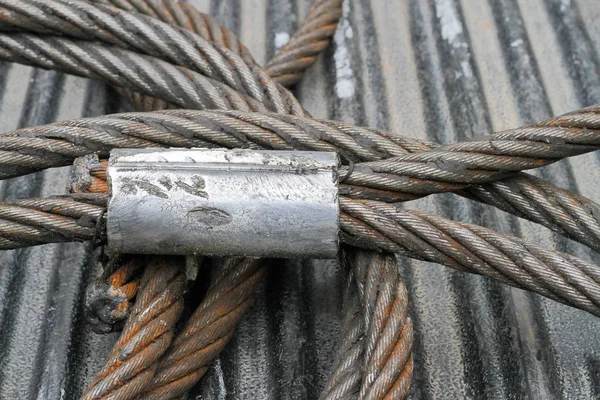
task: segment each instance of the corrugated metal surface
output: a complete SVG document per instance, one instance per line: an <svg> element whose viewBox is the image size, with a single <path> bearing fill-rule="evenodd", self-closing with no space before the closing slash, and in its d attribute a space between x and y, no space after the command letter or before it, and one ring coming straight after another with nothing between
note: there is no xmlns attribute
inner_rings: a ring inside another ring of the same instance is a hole
<svg viewBox="0 0 600 400"><path fill-rule="evenodd" d="M349 0L333 46L328 49L295 90L305 106L313 115L398 131L414 137L448 143L548 117L600 101L600 3L596 0ZM600 399L600 321L588 314L488 280L425 263L401 259L401 270L412 296L411 312L416 330L413 399ZM75 399L102 362L116 336L97 336L83 323L80 296L95 267L85 245L65 244L0 253L0 399ZM336 348L341 304L341 278L334 262L290 262L272 267L255 305L193 398L235 399L240 398L315 398L326 379ZM97 115L115 110L107 101L112 94L100 83L4 63L0 68L0 123L3 131L68 118ZM197 0L192 2L236 32L261 62L274 53L276 34L291 33L308 10L310 0ZM410 203L406 207L427 209L463 221L474 222L599 262L597 254L539 227L451 195L442 195ZM595 153L555 164L538 173L546 179L592 198L600 199L600 161ZM3 199L60 193L65 185L66 170L60 169L1 183L0 192Z"/></svg>

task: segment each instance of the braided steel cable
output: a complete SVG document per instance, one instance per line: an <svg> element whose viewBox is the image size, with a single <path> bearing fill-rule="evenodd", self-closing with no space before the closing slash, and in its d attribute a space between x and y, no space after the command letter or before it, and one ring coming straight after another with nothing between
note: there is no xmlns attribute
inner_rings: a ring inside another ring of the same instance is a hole
<svg viewBox="0 0 600 400"><path fill-rule="evenodd" d="M265 71L277 82L287 87L294 85L302 78L304 71L314 64L318 56L329 44L342 14L342 6L343 0L314 0L305 20L285 46L278 50L274 57L266 64Z"/></svg>
<svg viewBox="0 0 600 400"><path fill-rule="evenodd" d="M249 50L241 43L238 40L234 33L219 24L216 19L209 15L200 12L192 5L185 2L174 0L86 0L87 2L95 4L102 4L117 7L129 12L137 12L160 20L164 22L182 27L197 34L206 40L217 44L226 48L239 55L248 62L254 62Z"/></svg>
<svg viewBox="0 0 600 400"><path fill-rule="evenodd" d="M361 399L405 399L408 395L412 378L413 362L411 353L413 336L412 322L408 314L408 294L406 288L400 279L397 262L393 254L354 249L347 249L344 258L349 279L348 290L344 300L347 309L341 342L330 379L321 395L320 399L343 399L357 397Z"/></svg>
<svg viewBox="0 0 600 400"><path fill-rule="evenodd" d="M303 115L304 111L294 96L282 86L276 83L258 65L243 58L226 48L211 42L188 30L138 13L127 12L117 8L73 0L0 0L0 11L4 15L0 22L0 30L9 31L23 31L46 35L65 35L74 39L96 40L145 55L158 57L177 66L185 67L216 81L221 82L240 93L265 105L267 109L281 113Z"/></svg>
<svg viewBox="0 0 600 400"><path fill-rule="evenodd" d="M563 158L597 150L600 146L600 105L595 110L585 109L578 113L543 121L536 125L499 132L483 138L419 151L431 145L388 133L331 121L313 121L309 119L275 114L264 115L229 112L209 112L173 110L150 114L125 114L64 122L2 134L4 157L0 161L3 170L17 169L5 179L37 169L63 165L72 162L73 158L90 152L109 151L111 146L150 147L161 145L184 147L205 146L287 149L293 148L326 151L337 151L350 160L378 160L356 163L353 168L343 167L341 173L345 176L345 183L367 188L387 190L418 195L455 190L471 184L497 180L520 170L541 167ZM137 128L141 132L127 131L128 135L106 135L100 138L101 129L92 127L96 124L115 124L112 130L120 133L129 128ZM30 155L31 162L22 153L34 153L46 150L43 157ZM28 145L28 141L20 139L25 136L42 139ZM158 122L169 123L169 127L147 126ZM62 146L49 151L47 144ZM69 135L76 135L83 140L74 141ZM42 138L58 138L54 143ZM80 127L89 127L87 131L74 129ZM23 165L22 172L16 168Z"/></svg>
<svg viewBox="0 0 600 400"><path fill-rule="evenodd" d="M16 62L40 68L55 70L97 80L105 81L115 86L131 89L169 102L183 108L202 109L230 109L265 112L269 110L261 103L231 88L227 85L204 76L186 68L176 66L153 57L142 55L116 47L85 41L49 36L40 36L28 34L2 33L0 37L0 60Z"/></svg>
<svg viewBox="0 0 600 400"><path fill-rule="evenodd" d="M378 253L361 250L350 250L349 262L353 270L361 293L365 324L363 368L363 380L360 392L360 399L381 399L385 398L400 399L407 397L410 387L413 365L411 353L413 336L412 322L408 314L408 295L405 285L400 281L397 261L393 253Z"/></svg>
<svg viewBox="0 0 600 400"><path fill-rule="evenodd" d="M139 277L144 262L141 257L135 256L126 258L120 257L108 263L105 269L110 275L105 274L92 282L87 288L85 296L86 319L96 333L108 333L122 329L122 324L130 314L134 298L138 291L140 283ZM116 264L120 266L115 270Z"/></svg>
<svg viewBox="0 0 600 400"><path fill-rule="evenodd" d="M403 166L405 169L402 176L398 177L390 174L383 173L373 173L373 169L369 166L365 165L362 171L354 171L353 177L348 179L354 179L355 186L346 187L348 195L352 197L388 201L398 201L411 199L431 192L435 192L453 190L461 186L461 184L453 184L449 182L417 178L413 177L408 179L408 185L404 184L406 169L417 168L413 173L418 176L422 173L426 176L431 173L443 179L449 179L442 176L450 171L450 179L467 180L471 179L471 172L468 165L466 166L459 163L454 163L452 159L445 159L441 158L436 160L423 160L419 163L413 164L412 160L406 160ZM500 207L504 210L530 219L548 226L555 231L575 238L588 244L598 244L597 240L586 240L586 235L589 236L589 229L579 226L582 225L580 221L573 222L573 218L569 218L565 209L559 204L553 203L552 199L548 199L544 197L539 198L536 206L526 207L527 202L532 200L532 197L527 198L507 185L502 192L492 187L486 189L487 193L474 191L468 195L477 199ZM590 213L582 207L582 202L577 199L569 199L561 204L574 204L578 206L580 210L575 215L586 217L592 220L591 223L595 224L596 217L589 218ZM521 185L530 188L531 192L541 193L539 184L527 178L522 177ZM244 104L244 100L231 102L231 97L226 99L231 104L220 104L224 108L239 108L244 109L250 105ZM386 190L386 185L396 186L399 185L396 189L410 192L399 194L390 192ZM567 115L562 124L566 126L576 126L577 121ZM184 103L197 108L202 105L195 99L187 99ZM219 96L218 89L212 88L209 91L212 96L212 100L216 101ZM119 84L118 79L114 75L120 72L118 67L109 78L114 83ZM17 45L9 40L10 44L17 47L16 53L25 53L26 49ZM20 155L21 162L28 162L34 157L30 155ZM78 73L86 76L93 76L92 72L84 68ZM517 201L521 203L520 209L512 204L507 194L510 194L513 203ZM548 210L552 212L553 221L543 216ZM30 62L35 65L37 61L35 55L29 54ZM361 180L373 181L374 185L361 185ZM555 126L561 126L561 121L548 121L550 126L555 122ZM215 106L211 100L203 104L210 107ZM466 176L456 176L455 172L466 172ZM125 78L121 84L129 85L131 81ZM251 104L250 108L260 109L260 106L256 104ZM556 142L557 138L550 137L543 139ZM169 92L169 85L163 85L162 89ZM138 68L142 65L147 68L149 66L143 63L139 64L134 63ZM96 69L100 68L101 72L105 72L99 65L92 64ZM75 60L67 69L72 67L77 64L77 60ZM590 108L588 112L597 113L597 106L595 110ZM160 85L160 81L156 86L152 86L153 92ZM152 79L152 75L145 75L144 78L148 79ZM79 57L79 61L83 60L87 61L87 57ZM36 51L40 51L38 42L38 48L31 46ZM125 73L134 74L134 71L130 70ZM44 65L48 68L52 68L52 63L49 65ZM485 156L479 160L485 163ZM433 172L428 169L435 165ZM142 85L146 82L137 82L137 84ZM555 143L555 147L560 145L562 143ZM170 85L172 89L178 85ZM187 93L193 97L194 93ZM385 165L380 172L385 170ZM423 161L427 164L423 167ZM502 199L502 201L496 201L496 199ZM0 58L2 55L2 51L0 51ZM463 182L462 186L468 184ZM594 121L587 121L588 124ZM522 215L524 211L527 215ZM66 61L62 58L61 62ZM431 154L427 157L432 157Z"/></svg>
<svg viewBox="0 0 600 400"><path fill-rule="evenodd" d="M204 299L166 352L157 363L157 369L152 380L145 388L141 398L148 400L156 399L165 400L176 398L186 392L196 384L209 368L213 360L225 346L235 330L238 323L252 303L254 296L266 270L260 259L241 259L229 258L224 260L222 265L215 269L216 275Z"/></svg>
<svg viewBox="0 0 600 400"><path fill-rule="evenodd" d="M544 248L539 245L514 237L503 235L486 228L450 220L421 211L401 210L394 206L377 202L340 198L341 215L340 222L347 243L369 248L378 248L414 258L437 263L456 269L490 277L502 283L537 293L549 298L600 316L600 268L573 256Z"/></svg>
<svg viewBox="0 0 600 400"><path fill-rule="evenodd" d="M175 398L195 385L208 369L213 360L224 348L238 323L252 303L254 295L264 276L265 269L258 259L230 259L225 260L219 269L207 294L188 322L184 330L177 335L164 359L157 360L153 381L146 386L149 393L144 394L143 398L155 398L162 399ZM139 257L132 257L107 279L108 284L103 281L91 285L87 292L88 296L86 302L94 312L94 326L103 333L115 329L115 323L127 316L128 309L123 306L132 298L123 299L122 293L137 282L130 282L126 284L139 268ZM106 162L100 162L97 155L89 155L76 160L77 170L71 183L71 188L76 192L84 192L89 189L94 190L105 187L108 191L108 185L95 184L95 180L99 177L106 179ZM113 351L118 352L123 343L117 342Z"/></svg>
<svg viewBox="0 0 600 400"><path fill-rule="evenodd" d="M423 146L419 142L368 128L361 128L338 122L314 120L278 114L259 114L224 111L170 110L152 113L127 113L61 122L0 134L0 178L4 179L21 175L46 168L68 165L77 157L92 153L107 155L112 148L183 147L214 147L287 150L296 149L323 151L337 151L350 161L373 160L405 154L413 146Z"/></svg>
<svg viewBox="0 0 600 400"><path fill-rule="evenodd" d="M288 87L298 82L305 71L316 61L318 54L328 47L342 13L342 6L343 0L315 0L311 5L307 17L285 46L278 50L274 57L266 64L265 70L273 80L282 85ZM87 0L88 2L115 6L130 12L138 12L171 24L180 26L197 34L203 38L227 48L240 56L245 60L253 60L248 50L229 29L220 26L214 18L198 11L190 3L168 0ZM139 101L138 105L144 104Z"/></svg>
<svg viewBox="0 0 600 400"><path fill-rule="evenodd" d="M222 26L211 16L200 12L189 3L170 0L87 0L87 2L114 6L130 12L138 12L160 20L164 22L180 26L197 34L206 40L226 48L239 55L249 64L253 64L254 60L249 51L244 45L240 43L234 33ZM157 98L143 95L137 92L126 90L120 90L121 94L129 99L134 109L140 111L152 111L175 108L172 104Z"/></svg>
<svg viewBox="0 0 600 400"><path fill-rule="evenodd" d="M353 273L348 267L344 270L348 277L343 298L343 322L340 340L329 378L319 397L319 400L326 400L349 399L358 397L362 378L362 359L364 351L362 343L365 329L361 306L358 293L358 288Z"/></svg>
<svg viewBox="0 0 600 400"><path fill-rule="evenodd" d="M104 195L84 195L56 197L41 199L25 199L9 201L0 203L0 249L5 250L47 243L55 243L93 240L97 235L97 229L103 221L106 201L108 196Z"/></svg>
<svg viewBox="0 0 600 400"><path fill-rule="evenodd" d="M265 70L273 80L282 85L288 87L298 82L303 75L304 71L314 64L318 56L329 44L342 13L342 6L343 0L315 0L311 5L307 17L285 46L278 50L274 57L266 64ZM236 36L229 30L221 26L211 17L198 11L190 4L183 2L167 0L87 0L92 3L98 3L115 6L130 12L138 12L153 17L170 24L177 25L194 32L205 39L225 47L242 56L242 58L251 57L247 48L237 40Z"/></svg>
<svg viewBox="0 0 600 400"><path fill-rule="evenodd" d="M369 161L428 150L434 145L386 132L353 126L339 122L314 120L301 117L276 114L253 114L231 111L210 111L171 110L153 113L129 113L63 122L0 134L0 178L5 179L45 168L71 164L74 158L85 154L96 153L106 156L111 148L176 147L193 147L262 148L284 150L294 149L324 151L337 151L344 158L351 161ZM490 204L520 217L529 219L600 251L600 206L593 201L559 188L538 178L521 173L494 183L469 186L457 194ZM79 192L107 192L105 171L96 155L76 161L75 169L90 172L73 174L80 178L70 183ZM368 197L391 202L410 200L418 196L341 184L341 194L356 198Z"/></svg>
<svg viewBox="0 0 600 400"><path fill-rule="evenodd" d="M141 289L134 306L122 332L104 366L81 397L85 400L108 399L114 400L136 398L151 381L156 369L156 361L165 353L173 338L173 329L183 310L183 296L186 282L184 273L180 267L182 261L177 257L156 257L151 261L146 269L140 285Z"/></svg>

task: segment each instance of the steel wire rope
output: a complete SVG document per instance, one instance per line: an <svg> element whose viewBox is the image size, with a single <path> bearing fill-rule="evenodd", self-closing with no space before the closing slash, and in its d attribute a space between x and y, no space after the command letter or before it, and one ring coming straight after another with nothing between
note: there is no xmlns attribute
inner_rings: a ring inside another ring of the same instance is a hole
<svg viewBox="0 0 600 400"><path fill-rule="evenodd" d="M411 352L413 336L412 322L408 314L408 293L400 278L396 259L393 253L378 253L366 250L346 248L342 262L347 270L348 278L344 300L344 323L339 347L329 380L319 399L345 399L349 398L372 399L405 399L410 391L413 363Z"/></svg>
<svg viewBox="0 0 600 400"><path fill-rule="evenodd" d="M264 68L273 80L284 86L288 87L298 82L305 71L316 61L317 57L328 45L342 13L342 6L343 0L314 0L306 17L287 43L268 61ZM214 18L197 10L190 4L182 1L162 0L86 0L89 2L110 5L132 12L138 12L184 28L194 32L207 40L220 44L247 59L252 59L248 50L230 30L219 25ZM138 102L138 109L144 104L143 100Z"/></svg>
<svg viewBox="0 0 600 400"><path fill-rule="evenodd" d="M104 183L106 178L105 176L97 176L92 169L89 175L92 181L88 183L85 188L85 191L100 192L105 192L107 187ZM138 108L140 103L145 109L163 108L165 103L159 100L154 99L150 98L144 98L136 97L142 101L138 101ZM191 380L192 385L196 380L188 378L188 384ZM236 36L230 35L231 38L235 39ZM210 20L206 15L205 20ZM190 7L191 11L196 11L191 7ZM224 33L229 33L223 29ZM158 3L154 2L155 7ZM156 390L160 390L160 388L155 388ZM96 183L100 183L100 185L96 185ZM199 375L196 379L199 379ZM137 2L138 4L141 2ZM136 98L134 95L134 99ZM110 314L112 315L114 312Z"/></svg>
<svg viewBox="0 0 600 400"><path fill-rule="evenodd" d="M129 12L117 8L75 0L0 0L0 10L4 16L0 20L0 31L19 31L47 35L65 35L73 39L99 41L127 50L132 50L140 54L157 57L176 66L183 67L209 78L222 83L246 96L264 104L266 108L280 113L305 115L304 110L294 96L282 86L273 81L266 72L255 63L214 42L210 42L191 31L142 14Z"/></svg>
<svg viewBox="0 0 600 400"><path fill-rule="evenodd" d="M133 304L133 300L138 292L142 267L141 257L132 256L128 257L115 257L105 267L103 275L93 281L86 289L85 298L86 319L96 333L107 333L122 329L121 325L129 315Z"/></svg>
<svg viewBox="0 0 600 400"><path fill-rule="evenodd" d="M170 345L174 335L173 329L183 310L183 295L186 283L185 275L180 267L182 261L177 257L155 257L150 262L144 273L135 303L123 330L104 366L81 396L83 400L112 399L130 399L134 397L150 383L155 373L157 360Z"/></svg>
<svg viewBox="0 0 600 400"><path fill-rule="evenodd" d="M161 395L161 397L162 397L162 396Z"/></svg>

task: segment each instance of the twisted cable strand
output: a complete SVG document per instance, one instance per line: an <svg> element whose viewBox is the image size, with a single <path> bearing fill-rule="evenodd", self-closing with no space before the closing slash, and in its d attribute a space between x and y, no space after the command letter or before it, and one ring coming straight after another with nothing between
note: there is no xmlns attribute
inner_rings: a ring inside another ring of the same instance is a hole
<svg viewBox="0 0 600 400"><path fill-rule="evenodd" d="M362 378L362 360L364 351L362 343L365 329L356 281L351 269L346 267L347 279L343 301L343 322L340 341L332 367L332 371L326 384L319 397L320 400L352 399L358 397Z"/></svg>
<svg viewBox="0 0 600 400"><path fill-rule="evenodd" d="M232 335L239 321L252 303L256 291L261 282L265 272L265 268L258 259L238 259L230 258L225 260L201 304L190 318L182 332L178 334L168 350L158 362L157 370L151 382L146 388L142 396L144 400L166 400L176 398L186 392L196 384L208 369L213 360L225 346Z"/></svg>
<svg viewBox="0 0 600 400"><path fill-rule="evenodd" d="M0 38L0 60L11 61L46 69L51 69L93 79L106 81L115 86L132 89L142 93L161 98L183 108L202 109L235 109L247 111L268 111L263 104L231 88L227 85L204 76L186 68L178 67L153 57L142 55L115 47L79 40L73 40L59 37L14 33L1 33Z"/></svg>
<svg viewBox="0 0 600 400"><path fill-rule="evenodd" d="M24 31L47 35L65 35L76 39L97 40L125 49L132 49L142 54L158 57L175 65L187 68L230 87L266 106L266 108L277 112L304 115L304 111L293 95L280 85L276 83L255 63L250 64L237 54L188 30L139 13L126 12L117 8L75 0L0 0L0 10L3 14L0 24L0 29L7 31Z"/></svg>
<svg viewBox="0 0 600 400"><path fill-rule="evenodd" d="M345 253L349 279L345 301L347 308L341 342L330 379L320 398L325 399L344 399L357 397L361 399L403 399L407 397L411 383L413 363L411 354L413 333L412 322L408 314L408 295L405 287L399 278L398 266L394 255L390 253L377 253L358 249L352 250L348 249Z"/></svg>
<svg viewBox="0 0 600 400"><path fill-rule="evenodd" d="M545 249L539 245L509 236L505 236L483 227L449 220L426 212L400 210L393 206L371 201L363 201L341 198L340 202L342 213L340 223L347 236L344 241L368 247L379 248L415 258L438 263L457 269L487 276L509 285L535 292L549 298L600 316L600 270L597 266L563 253Z"/></svg>
<svg viewBox="0 0 600 400"><path fill-rule="evenodd" d="M154 375L156 367L155 361L168 349L173 337L173 328L183 310L183 294L185 287L185 277L180 267L181 259L173 257L157 257L152 260L146 269L141 284L141 290L137 297L135 304L122 332L103 368L83 394L82 399L88 400L95 399L133 399L146 388Z"/></svg>
<svg viewBox="0 0 600 400"><path fill-rule="evenodd" d="M329 44L342 14L342 6L343 0L314 0L305 20L285 46L280 49L265 67L265 71L277 82L287 87L294 85L302 78L304 71L314 64L318 56Z"/></svg>
<svg viewBox="0 0 600 400"><path fill-rule="evenodd" d="M433 180L414 178L408 178L409 184L405 185L406 175L399 176L383 173L374 173L368 165L360 166L349 179L355 179L355 185L342 185L349 196L357 198L365 198L392 202L412 199L431 192L454 190L469 184L463 181L469 180L472 171L458 163L454 163L449 159L426 160L424 175L433 174L443 175L449 169L451 178L459 181L458 183L442 182ZM485 187L485 191L475 190L469 193L469 197L501 207L503 210L514 213L545 225L557 232L568 235L598 249L598 242L594 236L589 240L584 240L589 234L589 230L583 225L587 224L579 220L563 219L565 212L564 208L559 204L551 204L542 197L536 200L539 204L529 207L522 206L520 210L511 205L509 201L502 198L507 196L507 192L498 191L493 186ZM80 50L78 55L72 59L65 60L65 54L54 54L49 48L48 51L53 55L48 59L40 59L38 52L44 51L45 46L40 43L35 46L24 46L18 41L13 40L18 36L0 35L0 41L9 41L8 50L3 51L0 44L0 57L4 54L7 58L16 57L9 47L13 46L21 61L28 62L48 68L58 68L51 59L53 57L58 60L58 65L62 62L67 63L60 68L85 76L98 77L87 68L77 71L77 68L83 68L77 63L80 61L84 62L88 60ZM598 105L582 111L572 113L545 122L548 127L586 127L590 129L596 129L598 125L597 121ZM15 175L34 171L25 166L34 162L51 164L51 156L40 157L30 154L20 154L16 156L9 154L11 161L15 166L10 167ZM250 108L260 109L261 105L253 104L251 99L240 99L236 97L237 91L232 96L224 98L231 104L220 104L226 108L230 107L242 109ZM571 199L569 194L563 191L562 193L565 198L564 204L575 204L578 208L576 215L587 218L593 224L597 224L597 218L595 214L590 217L590 211L581 206L582 202L577 198ZM119 74L125 68L125 74L135 77L135 71L126 71L126 66L118 63L116 70L114 63L109 66L114 74L104 77L119 85ZM410 168L414 167L413 173L418 174L422 172L423 163L415 163L409 162L404 164L405 170L401 174L410 174ZM514 201L519 200L523 206L528 201L532 201L534 197L527 198L521 193L513 191L508 185L508 190ZM542 139L550 143L554 143L554 147L560 147L562 139L550 136ZM158 86L163 85L160 89L168 91L172 88L180 88L176 85L165 85L164 80L155 84ZM203 106L195 98L186 100L179 103L187 103L193 107ZM524 184L531 186L531 190L535 191L537 184L529 179L522 176ZM551 212L554 221L543 218L541 210ZM121 84L132 86L132 81L128 78L121 78ZM402 193L390 192L388 185L395 186L397 190L402 188ZM101 66L92 63L92 69L99 69L101 73L107 72ZM212 90L208 90L213 100L218 99L219 94ZM373 180L373 185L362 185L361 180ZM142 85L147 82L143 80L134 82L133 86ZM538 163L533 162L533 166L545 164L550 161L546 160ZM15 247L14 243L4 242L5 247ZM493 179L488 175L484 172L483 176L485 180ZM151 75L145 75L144 79L157 79ZM488 166L485 157L478 160ZM156 90L155 86L147 86L147 90ZM582 112L587 112L589 118L582 117ZM142 65L148 68L148 64L134 64L138 67ZM196 93L192 89L192 93L186 93L193 97ZM578 148L575 154L581 151L581 146L574 146ZM29 47L33 49L35 53L28 53ZM519 161L517 157L512 157L513 161ZM175 68L168 64L166 68ZM222 89L227 93L228 87ZM538 127L544 127L542 122ZM527 215L520 214L527 211ZM563 147L569 148L569 144ZM574 232L573 226L577 226ZM480 173L477 178L481 179ZM159 72L157 76L162 76ZM544 147L543 143L539 147ZM531 161L528 166L532 166Z"/></svg>
<svg viewBox="0 0 600 400"><path fill-rule="evenodd" d="M360 393L360 399L382 399L387 397L394 386L402 387L403 391L395 394L402 396L393 398L405 398L409 391L412 372L412 361L411 354L413 334L412 322L408 314L408 294L406 288L399 278L399 272L395 255L391 253L378 253L361 250L350 251L350 264L355 272L357 283L361 291L366 333L364 342L363 377Z"/></svg>
<svg viewBox="0 0 600 400"><path fill-rule="evenodd" d="M343 0L314 0L306 18L285 46L278 50L275 56L265 65L265 70L274 81L286 87L293 85L300 80L304 72L316 61L318 54L328 47L342 13L342 6ZM182 2L167 0L87 0L92 3L98 3L115 6L130 12L138 12L171 24L180 26L197 34L207 40L227 48L233 52L240 55L244 60L254 62L247 48L237 40L236 36L229 30L219 25L214 18L198 11L190 4ZM149 109L143 105L148 104L148 100L133 97L136 109ZM167 105L156 103L152 110L162 109Z"/></svg>
<svg viewBox="0 0 600 400"><path fill-rule="evenodd" d="M24 199L4 202L0 203L0 239L0 249L12 249L26 245L34 245L46 243L54 243L90 240L95 237L98 224L101 223L105 210L106 195L92 197L88 196L60 197L55 197L43 199ZM20 241L21 245L17 246Z"/></svg>
<svg viewBox="0 0 600 400"><path fill-rule="evenodd" d="M0 56L10 60L18 60L47 68L56 68L84 76L97 78L103 75L97 75L92 71L96 69L114 84L141 88L149 93L160 97L162 93L180 104L198 108L209 103L204 103L194 96L198 95L193 89L186 100L178 96L181 86L160 80L153 85L147 85L148 80L155 79L155 74L144 75L142 80L137 80L135 69L141 66L148 67L161 61L152 59L146 60L133 53L128 61L134 60L138 62L98 64L93 61L94 57L85 56L86 46L99 46L94 44L73 42L65 39L47 38L41 39L36 36L0 34ZM540 223L559 233L568 235L596 249L600 248L597 238L598 217L596 213L589 214L588 205L592 203L580 197L561 190L544 181L545 187L561 193L563 199L557 204L542 197L534 196L527 197L516 188L505 186L502 191L492 185L474 190L467 189L469 197L497 206L504 210ZM418 179L382 173L373 173L370 167L363 168L359 167L346 182L351 183L354 178L354 185L341 185L349 197L372 199L393 202L409 200L433 192L455 190L468 185L469 169L443 159L444 155L437 159L427 161L424 167L427 173L445 173L445 169L450 169L455 179L457 170L460 183L452 183ZM52 154L48 152L42 157L34 154L16 154L9 152L0 154L0 166L4 157L9 161L10 165L3 165L0 179L36 171L28 165L37 164L39 168L68 164L73 157L68 158L63 154ZM581 129L586 125L593 136L597 134L598 105L546 121L547 127L562 130L570 126ZM243 109L250 108L261 110L262 105L255 103L250 99L239 99L237 92L233 92L232 96L224 98L231 104L221 106ZM53 41L66 44L77 50L74 54L52 51L52 46L47 43ZM539 192L539 183L521 173L522 185ZM218 90L229 91L229 87L219 87L218 83L212 82L215 86L206 93L219 100ZM570 204L578 207L571 218L564 218L566 210L561 204ZM78 155L85 153L82 148L74 145L60 150ZM557 138L551 136L538 138L554 144L554 147L562 145ZM584 146L571 146L567 144L562 147L579 154ZM18 244L6 240L0 243L4 248L17 248ZM390 182L397 190L399 181L402 193L388 191ZM533 166L543 165L554 160L533 161ZM374 176L378 177L371 184L361 185L361 179L368 181ZM45 51L49 51L54 60L40 57ZM491 179L490 174L494 175L494 171L484 171L485 180ZM506 198L510 195L512 202L520 202L521 208L516 207ZM108 53L103 55L110 56L108 49L100 46L99 51ZM15 140L12 149L18 149L22 144ZM415 149L427 147L423 144L415 144ZM544 218L543 212L548 212L552 219ZM591 230L584 226L588 223L595 227ZM90 69L80 64L89 62ZM528 201L538 202L526 207ZM201 75L195 75L195 79L204 79ZM143 144L129 144L135 148ZM544 143L537 143L538 147L545 147ZM152 146L152 143L144 143L143 146ZM11 46L15 49L15 54L11 53ZM167 69L176 67L166 64ZM519 161L517 157L512 157L513 161ZM415 171L419 170L420 166L415 166ZM113 49L116 53L123 50ZM195 74L188 70L186 74ZM131 76L133 80L129 80L126 76ZM105 151L112 147L107 145ZM38 143L41 147L46 143ZM590 231L596 232L590 236ZM409 167L411 163L404 163Z"/></svg>
<svg viewBox="0 0 600 400"><path fill-rule="evenodd" d="M107 155L112 148L182 147L197 147L212 148L216 147L284 150L299 149L321 151L339 151L342 156L350 160L373 160L407 153L406 149L419 143L381 131L351 126L340 122L311 120L306 118L276 114L261 114L226 111L167 110L153 113L128 113L67 121L0 134L0 178L8 178L50 167L69 165L77 157L92 153Z"/></svg>
<svg viewBox="0 0 600 400"><path fill-rule="evenodd" d="M345 234L342 239L346 243L366 248L382 249L410 257L434 262L460 270L481 274L518 288L526 289L575 307L579 308L600 316L600 274L598 267L573 257L554 251L545 252L540 246L523 241L517 238L501 235L485 228L453 221L416 211L400 211L396 207L377 202L356 200L340 197L341 212L340 223ZM29 245L34 238L38 243L71 240L88 240L94 236L94 228L81 229L77 222L83 218L94 223L103 213L102 207L63 198L24 200L7 203L19 210L1 218L13 218L25 228L30 224L33 229L47 229L49 219L59 218L62 232L43 237L35 236L31 239L28 231L9 230L0 224L0 236L11 242L22 241L21 245ZM45 218L40 222L29 214L32 210L43 213ZM59 200L61 208L52 207ZM29 215L28 220L19 219L24 215Z"/></svg>
<svg viewBox="0 0 600 400"><path fill-rule="evenodd" d="M235 34L228 29L222 26L211 16L200 12L190 4L185 2L170 0L87 0L87 2L114 6L130 12L137 12L160 20L167 23L180 26L190 31L194 32L206 40L213 42L226 48L239 55L248 62L254 62L249 50L243 44L239 42Z"/></svg>

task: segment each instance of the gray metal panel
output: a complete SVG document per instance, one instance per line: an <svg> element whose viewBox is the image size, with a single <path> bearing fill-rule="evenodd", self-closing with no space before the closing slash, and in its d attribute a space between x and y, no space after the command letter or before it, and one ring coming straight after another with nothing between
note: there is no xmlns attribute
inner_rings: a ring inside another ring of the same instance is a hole
<svg viewBox="0 0 600 400"><path fill-rule="evenodd" d="M595 0L349 0L332 48L328 49L295 90L306 108L318 117L338 119L447 143L526 123L600 101L600 4ZM476 276L451 271L441 266L401 259L401 271L412 297L411 311L416 331L413 399L600 399L600 321L588 314ZM116 335L96 336L82 321L80 296L95 267L83 244L66 244L0 253L0 399L75 399L106 356ZM326 379L335 352L341 306L341 277L334 262L274 262L255 304L193 398L315 398ZM0 121L4 130L62 119L102 114L112 109L104 104L110 93L103 85L59 74L3 64L0 68ZM291 33L308 10L310 0L194 0L200 10L211 13L237 33L260 61L274 54L276 34ZM409 203L405 207L427 209L461 221L474 222L550 246L599 263L598 255L547 230L452 195L440 195ZM600 200L600 159L593 153L547 167L538 173L556 184ZM0 194L4 199L62 192L67 171L59 169L1 183Z"/></svg>

